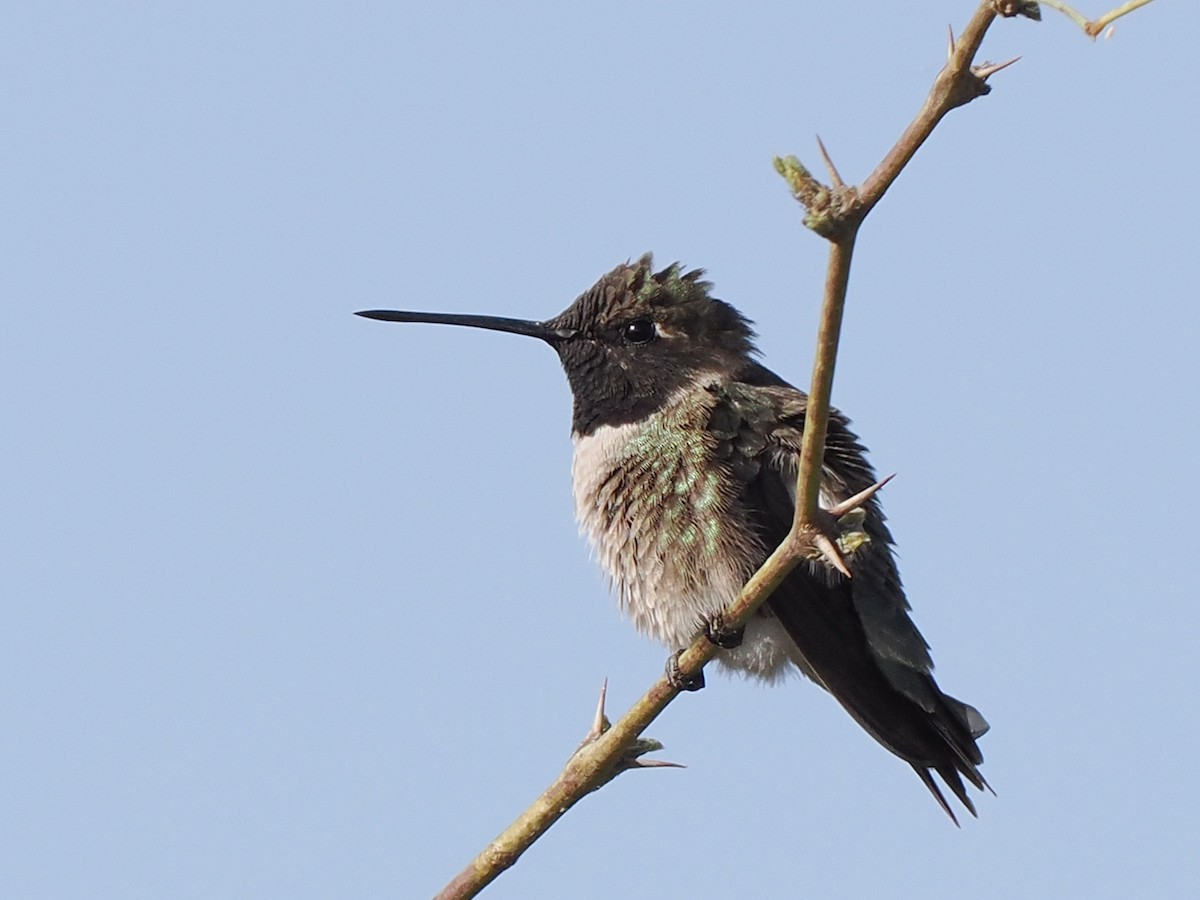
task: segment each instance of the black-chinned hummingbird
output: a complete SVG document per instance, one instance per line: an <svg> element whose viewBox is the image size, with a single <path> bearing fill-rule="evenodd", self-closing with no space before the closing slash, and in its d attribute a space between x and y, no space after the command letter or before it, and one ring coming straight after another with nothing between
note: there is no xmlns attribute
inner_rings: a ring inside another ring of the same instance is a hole
<svg viewBox="0 0 1200 900"><path fill-rule="evenodd" d="M791 528L807 396L758 363L750 323L734 307L712 296L701 270L684 271L677 263L654 273L650 254L610 271L559 315L541 322L489 316L373 310L358 315L390 321L455 324L539 337L556 350L573 391L573 485L577 518L636 627L674 650L685 647L707 630ZM850 579L820 560L804 561L786 578L746 625L740 640L725 640L715 659L725 668L773 681L794 667L828 691L873 738L910 765L950 817L958 822L931 774L935 771L970 812L976 814L962 778L982 790L987 785L978 768L983 759L976 741L989 727L976 709L943 693L933 678L929 648L912 621L877 497L864 505L860 537L846 558ZM847 419L835 410L828 423L820 501L827 509L872 485L876 477Z"/></svg>

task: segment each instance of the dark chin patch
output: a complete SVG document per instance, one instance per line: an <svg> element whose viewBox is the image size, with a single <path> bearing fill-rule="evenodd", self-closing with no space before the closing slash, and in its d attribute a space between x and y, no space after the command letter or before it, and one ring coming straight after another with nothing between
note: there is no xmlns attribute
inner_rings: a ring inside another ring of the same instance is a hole
<svg viewBox="0 0 1200 900"><path fill-rule="evenodd" d="M616 426L642 420L661 408L670 397L694 380L695 375L690 367L665 364L652 366L634 365L627 369L607 358L608 351L594 341L583 340L559 345L559 355L574 397L572 432L585 437L604 425Z"/></svg>

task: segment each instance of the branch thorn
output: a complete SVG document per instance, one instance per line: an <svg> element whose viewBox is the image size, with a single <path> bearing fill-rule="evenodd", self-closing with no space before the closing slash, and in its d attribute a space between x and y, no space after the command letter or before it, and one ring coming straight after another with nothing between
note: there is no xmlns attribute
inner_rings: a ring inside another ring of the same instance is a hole
<svg viewBox="0 0 1200 900"><path fill-rule="evenodd" d="M605 677L600 690L596 710L592 725L585 737L583 743L588 743L597 739L607 731L610 725L606 715L605 708L608 681Z"/></svg>
<svg viewBox="0 0 1200 900"><path fill-rule="evenodd" d="M654 739L638 738L614 763L608 774L590 790L596 790L614 778L623 771L640 768L684 768L684 765L668 761L641 758L645 754L662 750L662 743ZM605 677L600 690L596 709L592 724L576 752L576 754L599 739L610 729L611 723L606 714L606 700L608 681Z"/></svg>
<svg viewBox="0 0 1200 900"><path fill-rule="evenodd" d="M1014 64L1022 58L1019 56L1011 59L1005 62L996 64L989 63L976 67L972 67L972 73L981 80L985 81L990 76Z"/></svg>
<svg viewBox="0 0 1200 900"><path fill-rule="evenodd" d="M836 518L840 518L866 504L872 497L895 477L896 473L892 473L869 487L847 499L840 502L828 509L829 514Z"/></svg>
<svg viewBox="0 0 1200 900"><path fill-rule="evenodd" d="M848 578L853 577L843 558L841 553L836 544L829 536L821 532L817 532L812 535L812 544L819 552L822 558L830 565Z"/></svg>
<svg viewBox="0 0 1200 900"><path fill-rule="evenodd" d="M844 187L844 183L825 146L819 135L816 135L816 140L823 160L830 175L833 186L837 188Z"/></svg>
<svg viewBox="0 0 1200 900"><path fill-rule="evenodd" d="M686 768L687 765L665 760L636 758L628 763L628 768L662 768L666 767L675 768Z"/></svg>

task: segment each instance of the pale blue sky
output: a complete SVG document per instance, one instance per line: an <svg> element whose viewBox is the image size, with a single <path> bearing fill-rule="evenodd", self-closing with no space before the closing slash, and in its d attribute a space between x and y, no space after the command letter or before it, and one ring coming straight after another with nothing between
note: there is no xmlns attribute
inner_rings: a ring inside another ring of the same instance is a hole
<svg viewBox="0 0 1200 900"><path fill-rule="evenodd" d="M409 307L541 317L557 312L612 265L646 251L708 269L717 291L757 322L767 364L803 386L808 377L824 255L769 161L792 151L813 163L819 131L847 179L861 180L915 112L943 59L946 23L966 21L970 0L905 4L723 3L143 3L10 5L0 43L3 138L0 388L5 418L0 653L0 895L27 898L422 897L433 893L547 785L583 734L604 676L617 714L659 674L666 654L622 621L572 522L568 388L549 349L511 336L364 321L356 308ZM932 644L942 685L989 717L985 772L1000 796L980 798L981 818L954 830L907 767L876 746L822 691L798 680L775 690L714 675L706 692L681 698L650 730L687 769L629 774L577 807L486 895L493 898L728 897L1185 897L1196 891L1198 703L1196 552L1198 278L1196 4L1163 1L1120 23L1113 39L1092 44L1060 16L997 23L984 56L1024 56L985 99L952 114L871 218L860 239L835 393L882 470L900 473L884 496L917 621Z"/></svg>

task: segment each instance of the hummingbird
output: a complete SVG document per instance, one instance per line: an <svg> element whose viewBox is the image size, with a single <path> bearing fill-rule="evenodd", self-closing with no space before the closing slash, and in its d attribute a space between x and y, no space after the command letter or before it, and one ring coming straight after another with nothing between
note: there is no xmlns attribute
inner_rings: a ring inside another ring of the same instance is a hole
<svg viewBox="0 0 1200 900"><path fill-rule="evenodd" d="M821 559L802 560L739 631L722 628L720 615L791 528L807 396L758 362L751 323L731 305L715 297L702 271L673 264L655 272L651 254L612 269L561 313L543 321L451 313L368 310L357 315L387 321L460 325L536 337L556 350L572 390L573 490L577 520L615 589L621 607L639 630L677 652L703 633L721 647L714 660L725 669L771 682L796 669L831 694L870 736L910 765L955 825L958 821L932 773L936 773L972 816L978 814L963 782L991 790L979 770L983 757L975 741L990 727L977 709L940 691L927 644L913 622L892 549L893 542L876 495L858 511L857 539L842 541L849 578ZM826 510L870 487L877 479L847 418L835 409L829 418L819 502ZM678 689L697 690L704 680L683 678L668 662L668 675Z"/></svg>

